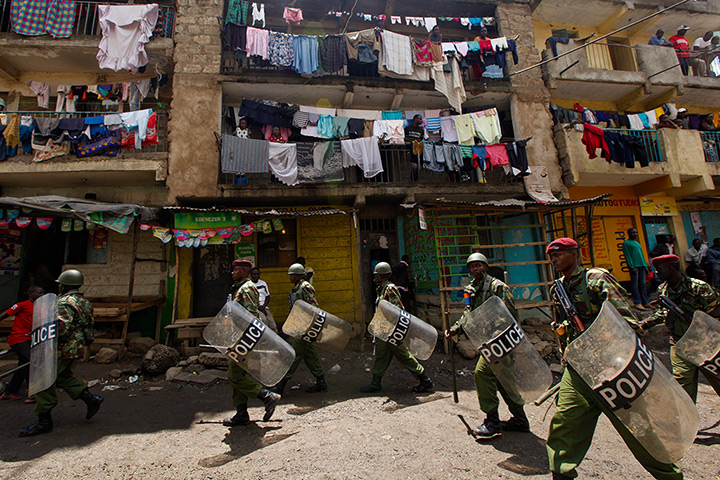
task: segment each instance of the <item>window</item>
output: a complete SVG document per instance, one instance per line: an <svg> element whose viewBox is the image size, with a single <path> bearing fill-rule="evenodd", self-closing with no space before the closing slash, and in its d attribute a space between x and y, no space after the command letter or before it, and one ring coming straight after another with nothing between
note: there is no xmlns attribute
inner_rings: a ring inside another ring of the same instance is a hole
<svg viewBox="0 0 720 480"><path fill-rule="evenodd" d="M396 219L392 218L361 218L359 221L360 231L396 231Z"/></svg>
<svg viewBox="0 0 720 480"><path fill-rule="evenodd" d="M283 229L280 231L273 231L267 234L261 232L257 232L257 254L258 264L259 268L287 267L293 264L297 257L297 233L296 220L292 219L283 219Z"/></svg>
<svg viewBox="0 0 720 480"><path fill-rule="evenodd" d="M106 264L108 251L108 230L101 228L96 228L91 230L71 231L66 234L65 264Z"/></svg>

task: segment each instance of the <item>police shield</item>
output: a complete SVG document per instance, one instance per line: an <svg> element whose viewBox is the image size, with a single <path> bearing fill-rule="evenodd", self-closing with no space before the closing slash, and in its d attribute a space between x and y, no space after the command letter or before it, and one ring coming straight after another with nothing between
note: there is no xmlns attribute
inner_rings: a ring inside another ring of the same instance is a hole
<svg viewBox="0 0 720 480"><path fill-rule="evenodd" d="M553 377L549 367L526 336L525 333L500 298L492 296L479 307L466 314L463 330L476 346L507 393L516 402L522 404L528 403L538 397L551 385Z"/></svg>
<svg viewBox="0 0 720 480"><path fill-rule="evenodd" d="M605 301L596 319L585 332L568 345L565 354L567 362L597 394L597 398L607 406L656 460L665 463L673 463L682 458L695 439L698 428L699 418L697 410L691 399L661 363L656 361L652 352L633 331L627 322L609 302Z"/></svg>
<svg viewBox="0 0 720 480"><path fill-rule="evenodd" d="M345 348L352 334L352 328L350 324L338 317L324 311L301 300L294 302L293 307L287 319L282 326L282 330L285 334L295 337L299 337L306 342L315 343L320 347L333 352L340 352Z"/></svg>
<svg viewBox="0 0 720 480"><path fill-rule="evenodd" d="M56 312L57 302L57 295L50 293L37 299L33 305L33 328L31 338L30 367L29 376L29 395L33 395L50 387L56 381L57 367L57 359L58 337Z"/></svg>
<svg viewBox="0 0 720 480"><path fill-rule="evenodd" d="M418 360L426 360L432 355L437 339L437 330L425 322L385 300L380 300L373 318L368 326L368 330L373 336L394 346L405 345Z"/></svg>
<svg viewBox="0 0 720 480"><path fill-rule="evenodd" d="M703 371L720 378L720 321L701 311L696 311L690 326L686 332L679 341L675 344L675 352L680 356L697 366L702 368Z"/></svg>
<svg viewBox="0 0 720 480"><path fill-rule="evenodd" d="M294 349L261 321L239 304L233 301L228 301L203 332L203 336L208 343L234 361L250 375L263 385L271 386L277 384L286 374L295 358L295 353Z"/></svg>

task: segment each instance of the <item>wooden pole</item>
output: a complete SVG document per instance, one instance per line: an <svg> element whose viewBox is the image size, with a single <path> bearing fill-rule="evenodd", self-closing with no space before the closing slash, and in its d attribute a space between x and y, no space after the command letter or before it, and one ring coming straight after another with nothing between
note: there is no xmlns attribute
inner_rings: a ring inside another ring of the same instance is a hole
<svg viewBox="0 0 720 480"><path fill-rule="evenodd" d="M360 286L362 321L361 344L361 352L365 352L365 332L367 316L367 310L365 290L364 286L362 284L362 274L360 274ZM361 250L358 220L356 211L353 211L353 222L355 237L358 269L360 269L362 264L361 261Z"/></svg>
<svg viewBox="0 0 720 480"><path fill-rule="evenodd" d="M175 242L175 248L174 246L175 256L175 281L173 297L173 304L171 316L171 324L175 324L178 301L179 281L179 273L180 269L179 260L179 247L177 246L177 242ZM167 332L165 344L170 346L170 332Z"/></svg>
<svg viewBox="0 0 720 480"><path fill-rule="evenodd" d="M122 337L121 335L122 343L118 355L119 358L124 353L125 343L132 307L132 303L135 277L135 271L139 237L139 224L137 218L133 223L132 256L128 292L128 296L126 306L126 318L123 326Z"/></svg>

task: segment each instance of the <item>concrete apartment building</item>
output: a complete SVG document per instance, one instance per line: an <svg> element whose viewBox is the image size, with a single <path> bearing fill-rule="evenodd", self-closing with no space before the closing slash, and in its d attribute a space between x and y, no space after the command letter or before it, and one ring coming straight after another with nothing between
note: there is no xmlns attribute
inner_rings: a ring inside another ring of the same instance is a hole
<svg viewBox="0 0 720 480"><path fill-rule="evenodd" d="M553 55L546 47L547 37L601 35L656 11L662 2L594 1L591 9L570 0L468 2L392 1L338 2L295 1L305 16L299 25L283 19L285 2L264 2L264 29L297 35L334 35L376 27L382 14L386 30L427 40L427 28L406 18L436 18L445 42L473 41L481 28L458 20L486 18L489 36L515 39L519 63L508 59L504 78L486 79L470 68L462 73L466 96L461 113L497 108L504 142L526 140L529 167L545 170L552 193L566 205L558 215L529 199L523 180L497 168L487 171L484 182L420 169L412 176L409 145L381 145L384 172L367 179L358 167L343 168L343 180L286 186L269 173L223 174L218 138L233 133L225 116L245 100L270 101L319 108L367 111L421 111L447 109L450 101L429 82L378 75L377 69L346 67L334 75L306 76L253 59L227 46L223 31L229 0L184 0L160 2L161 17L146 50L150 59L146 70L133 75L100 68L95 57L100 37L96 2L77 2L74 34L66 39L20 36L9 25L10 0L3 0L0 40L0 92L9 112L56 118L62 114L38 107L29 80L50 83L50 105L55 105L57 86L114 84L167 75L167 82L144 99L141 105L156 112L158 144L121 151L117 156L78 158L71 154L33 163L33 155L18 155L0 163L2 197L53 195L164 208L150 224L163 228L187 228L176 222L192 217L198 228L254 225L253 233L237 237L237 242L187 248L153 237L153 229L108 234L104 242L96 240L94 230L63 232L61 218L45 231L34 223L15 236L22 248L19 265L0 286L0 298L9 305L26 286L72 265L86 272L88 296L109 301L128 295L128 277L134 272L134 296L159 304L133 316L150 335L157 317L166 325L173 319L212 317L227 296L231 259L246 255L260 266L271 291L270 309L280 322L288 312L287 266L301 255L314 270L319 306L353 323L358 334L373 312L372 264L382 260L395 263L408 254L418 289L418 310L440 327L441 309L450 316L461 284L464 259L472 250L483 251L504 274L527 311L548 306L547 285L550 275L541 244L562 228L543 226L568 214L564 232L585 233L571 203L607 193L615 194L594 208L593 226L611 216L630 217L636 224L659 225L641 216L638 198L654 196L699 199L713 194L716 164L704 162L703 137L698 131L647 131L658 146L659 157L648 167L632 169L589 158L581 142L582 133L554 124L550 104L570 109L575 103L603 111L642 112L671 101L695 114L720 110L720 79L685 76L677 69L650 76L677 61L673 50L645 45L659 25L670 34L682 22L692 26L691 34L720 29L717 0L691 2L591 47L517 75L507 76ZM683 249L691 211L678 202L679 215L663 218ZM625 224L615 221L593 237L594 247L610 259L610 227ZM280 220L274 229L259 231L256 222ZM557 46L559 54L573 47L573 41ZM701 217L711 229L714 217ZM619 199L624 206L605 206ZM114 113L97 108L92 114Z"/></svg>

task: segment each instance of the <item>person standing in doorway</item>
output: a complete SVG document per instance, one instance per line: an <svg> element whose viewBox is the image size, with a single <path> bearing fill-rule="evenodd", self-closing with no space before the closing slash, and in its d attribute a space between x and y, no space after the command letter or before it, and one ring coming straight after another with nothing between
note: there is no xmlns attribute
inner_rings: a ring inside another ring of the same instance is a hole
<svg viewBox="0 0 720 480"><path fill-rule="evenodd" d="M686 273L689 277L698 279L703 281L707 281L707 276L705 271L703 268L705 257L708 247L699 238L694 238L692 241L692 247L686 251L685 259L686 265L687 263Z"/></svg>
<svg viewBox="0 0 720 480"><path fill-rule="evenodd" d="M18 358L18 367L29 363L30 357L31 336L33 323L33 305L36 300L45 294L44 289L38 286L31 286L28 291L28 300L17 303L6 311L0 314L0 321L10 316L15 316L8 340L8 344ZM16 372L13 376L5 391L0 399L5 400L20 400L19 391L23 383L29 382L29 366ZM35 403L34 397L29 397L25 403Z"/></svg>
<svg viewBox="0 0 720 480"><path fill-rule="evenodd" d="M647 293L646 282L646 276L648 264L644 256L641 245L638 241L639 236L637 228L631 228L627 230L628 235L628 239L623 242L622 247L624 256L630 270L631 294L635 308L642 310L650 308L650 300Z"/></svg>

